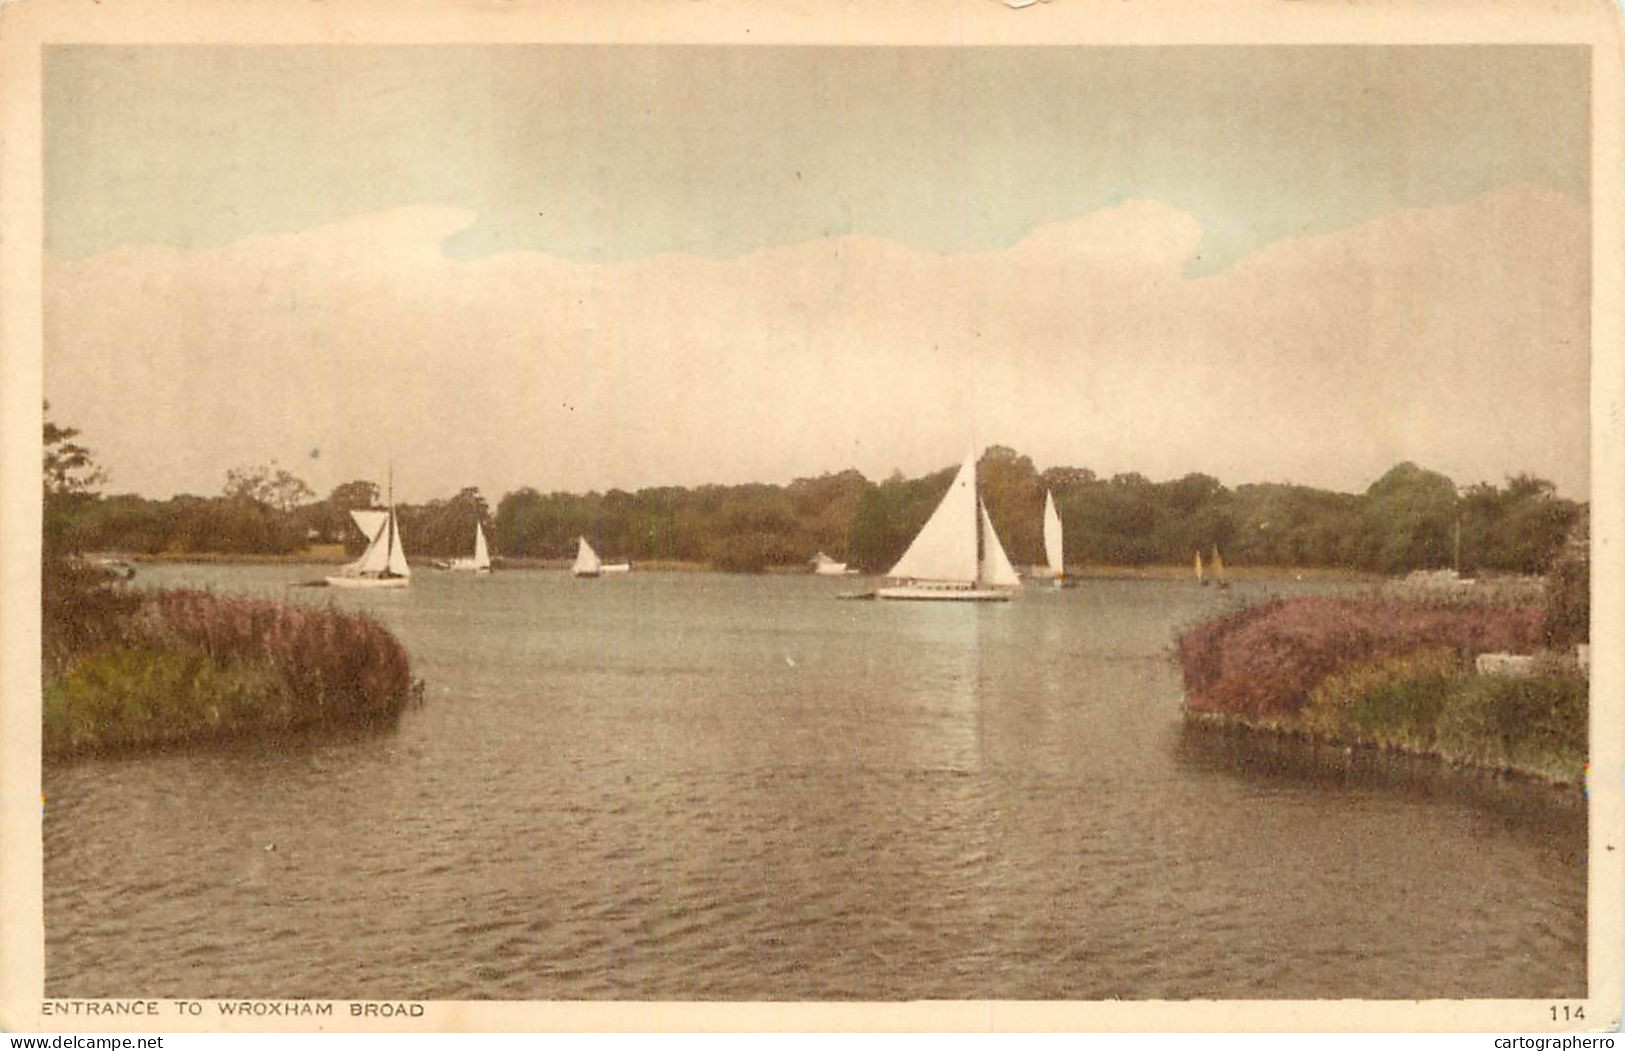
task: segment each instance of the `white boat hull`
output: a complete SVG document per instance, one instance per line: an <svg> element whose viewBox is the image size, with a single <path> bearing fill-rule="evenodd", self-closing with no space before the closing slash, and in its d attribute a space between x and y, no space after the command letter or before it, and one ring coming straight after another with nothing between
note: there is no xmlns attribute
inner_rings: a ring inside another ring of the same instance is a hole
<svg viewBox="0 0 1625 1051"><path fill-rule="evenodd" d="M449 571L468 572L480 574L489 574L492 568L488 565L481 566L459 560L455 560L442 567Z"/></svg>
<svg viewBox="0 0 1625 1051"><path fill-rule="evenodd" d="M381 577L346 576L330 576L325 578L329 586L342 588L361 589L397 589L409 587L410 578L401 576Z"/></svg>
<svg viewBox="0 0 1625 1051"><path fill-rule="evenodd" d="M941 587L914 585L901 585L877 588L874 596L881 599L923 601L993 602L1011 599L1011 592L1003 589Z"/></svg>
<svg viewBox="0 0 1625 1051"><path fill-rule="evenodd" d="M631 568L630 563L616 563L614 564L604 564L600 566L599 571L602 574L623 573L630 572Z"/></svg>

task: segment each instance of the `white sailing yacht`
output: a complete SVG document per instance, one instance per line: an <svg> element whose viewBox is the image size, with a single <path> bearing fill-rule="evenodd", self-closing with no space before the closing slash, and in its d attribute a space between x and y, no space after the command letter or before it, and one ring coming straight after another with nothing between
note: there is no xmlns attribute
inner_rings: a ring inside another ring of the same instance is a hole
<svg viewBox="0 0 1625 1051"><path fill-rule="evenodd" d="M572 566L572 573L577 577L598 577L601 571L602 564L597 554L581 535L578 539L578 551L575 561Z"/></svg>
<svg viewBox="0 0 1625 1051"><path fill-rule="evenodd" d="M884 599L958 601L1005 601L1021 583L1000 542L976 489L976 457L973 451L958 471L941 502L896 565L885 576L899 583L877 589L875 596Z"/></svg>
<svg viewBox="0 0 1625 1051"><path fill-rule="evenodd" d="M1054 502L1052 492L1046 491L1043 525L1044 546L1049 573L1053 579L1053 586L1057 588L1072 587L1073 583L1065 578L1062 523Z"/></svg>
<svg viewBox="0 0 1625 1051"><path fill-rule="evenodd" d="M458 571L469 571L477 573L491 573L491 560L485 535L481 524L476 521L476 532L473 558L457 558L448 563L445 568Z"/></svg>
<svg viewBox="0 0 1625 1051"><path fill-rule="evenodd" d="M357 560L344 566L337 575L325 577L328 586L348 588L404 588L409 586L411 573L401 541L392 502L389 510L352 510L351 515L357 526L369 540L369 546Z"/></svg>

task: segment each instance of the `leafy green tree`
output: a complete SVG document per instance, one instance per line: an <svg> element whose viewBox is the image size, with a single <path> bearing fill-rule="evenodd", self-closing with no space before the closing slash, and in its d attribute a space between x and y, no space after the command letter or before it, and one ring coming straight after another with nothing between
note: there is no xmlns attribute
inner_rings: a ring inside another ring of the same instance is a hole
<svg viewBox="0 0 1625 1051"><path fill-rule="evenodd" d="M984 503L1007 554L1015 563L1029 565L1043 562L1042 516L1044 489L1031 459L1006 446L996 445L986 449L978 463L978 478Z"/></svg>
<svg viewBox="0 0 1625 1051"><path fill-rule="evenodd" d="M891 555L890 534L886 504L879 487L870 484L862 491L852 517L847 545L847 558L858 568L871 573L885 572L887 560Z"/></svg>
<svg viewBox="0 0 1625 1051"><path fill-rule="evenodd" d="M115 587L113 574L78 557L76 520L97 505L96 488L106 477L93 461L91 450L75 441L79 430L46 420L43 428L44 510L42 526L41 601L42 660L47 677L59 675L79 656L114 639L137 600L133 595Z"/></svg>
<svg viewBox="0 0 1625 1051"><path fill-rule="evenodd" d="M283 512L290 512L302 502L313 497L314 493L305 482L273 461L269 464L228 469L224 491L227 499L252 501Z"/></svg>
<svg viewBox="0 0 1625 1051"><path fill-rule="evenodd" d="M43 473L45 493L49 496L85 494L106 481L106 473L93 463L91 450L75 441L80 432L75 428L60 426L46 419L43 425ZM45 402L43 407L49 412L49 403Z"/></svg>
<svg viewBox="0 0 1625 1051"><path fill-rule="evenodd" d="M43 424L43 500L42 545L45 558L50 559L83 549L75 528L75 519L95 502L94 490L106 481L106 473L93 462L91 450L75 440L81 432L76 428L61 426L46 418ZM44 411L49 412L49 403L45 402Z"/></svg>
<svg viewBox="0 0 1625 1051"><path fill-rule="evenodd" d="M1589 642L1590 577L1589 572L1589 517L1581 514L1577 519L1559 551L1555 555L1547 588L1547 603L1545 623L1546 643L1555 648L1562 649Z"/></svg>
<svg viewBox="0 0 1625 1051"><path fill-rule="evenodd" d="M1362 567L1389 573L1399 573L1420 569L1449 567L1454 561L1454 533L1458 499L1455 483L1442 473L1426 470L1407 460L1391 469L1369 487L1361 528L1362 544L1359 553Z"/></svg>
<svg viewBox="0 0 1625 1051"><path fill-rule="evenodd" d="M327 504L343 514L353 510L379 507L382 496L379 486L371 481L355 480L334 487L326 499Z"/></svg>

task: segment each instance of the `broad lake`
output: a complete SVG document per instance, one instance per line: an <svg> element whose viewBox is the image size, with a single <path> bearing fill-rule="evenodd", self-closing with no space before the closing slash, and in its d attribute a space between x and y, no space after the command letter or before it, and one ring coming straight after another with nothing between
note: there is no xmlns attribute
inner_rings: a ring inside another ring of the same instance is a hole
<svg viewBox="0 0 1625 1051"><path fill-rule="evenodd" d="M835 601L855 579L640 572L586 582L552 571L502 571L488 577L420 570L404 592L289 589L316 566L142 566L138 584L191 587L370 610L403 640L428 691L393 731L47 765L44 775L47 995L469 999L944 999L1577 997L1585 992L1585 820L1580 808L1511 812L1464 795L1285 773L1229 761L1182 727L1180 674L1170 658L1175 633L1237 602L1337 585L1244 580L1226 593L1182 581L1088 580L1065 592L1030 585L1014 602L988 605Z"/></svg>

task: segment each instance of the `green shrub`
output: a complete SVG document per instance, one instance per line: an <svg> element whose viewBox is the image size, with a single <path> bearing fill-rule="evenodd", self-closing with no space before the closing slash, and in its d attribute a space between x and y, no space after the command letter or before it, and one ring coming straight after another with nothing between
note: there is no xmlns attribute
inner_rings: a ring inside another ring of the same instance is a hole
<svg viewBox="0 0 1625 1051"><path fill-rule="evenodd" d="M141 595L126 588L107 570L76 559L47 557L42 562L41 629L43 666L47 677L60 674L82 655L122 640L127 633L130 619L142 603Z"/></svg>
<svg viewBox="0 0 1625 1051"><path fill-rule="evenodd" d="M1588 682L1582 675L1550 673L1520 678L1477 676L1466 678L1451 695L1437 722L1437 743L1442 751L1488 762L1518 766L1572 780L1583 775L1588 747Z"/></svg>
<svg viewBox="0 0 1625 1051"><path fill-rule="evenodd" d="M267 664L251 662L216 663L200 650L189 648L119 647L101 650L77 665L70 674L47 687L43 700L43 751L50 755L68 755L181 742L265 730L290 728L298 722L294 699L285 679Z"/></svg>
<svg viewBox="0 0 1625 1051"><path fill-rule="evenodd" d="M1552 567L1547 588L1546 613L1546 642L1552 648L1565 650L1589 641L1589 612L1590 594L1589 565L1582 548L1578 552L1561 559Z"/></svg>
<svg viewBox="0 0 1625 1051"><path fill-rule="evenodd" d="M1451 648L1435 647L1395 657L1358 662L1331 674L1312 690L1302 712L1302 726L1320 736L1399 746L1425 751L1433 748L1436 722L1448 696L1465 671L1460 658Z"/></svg>

